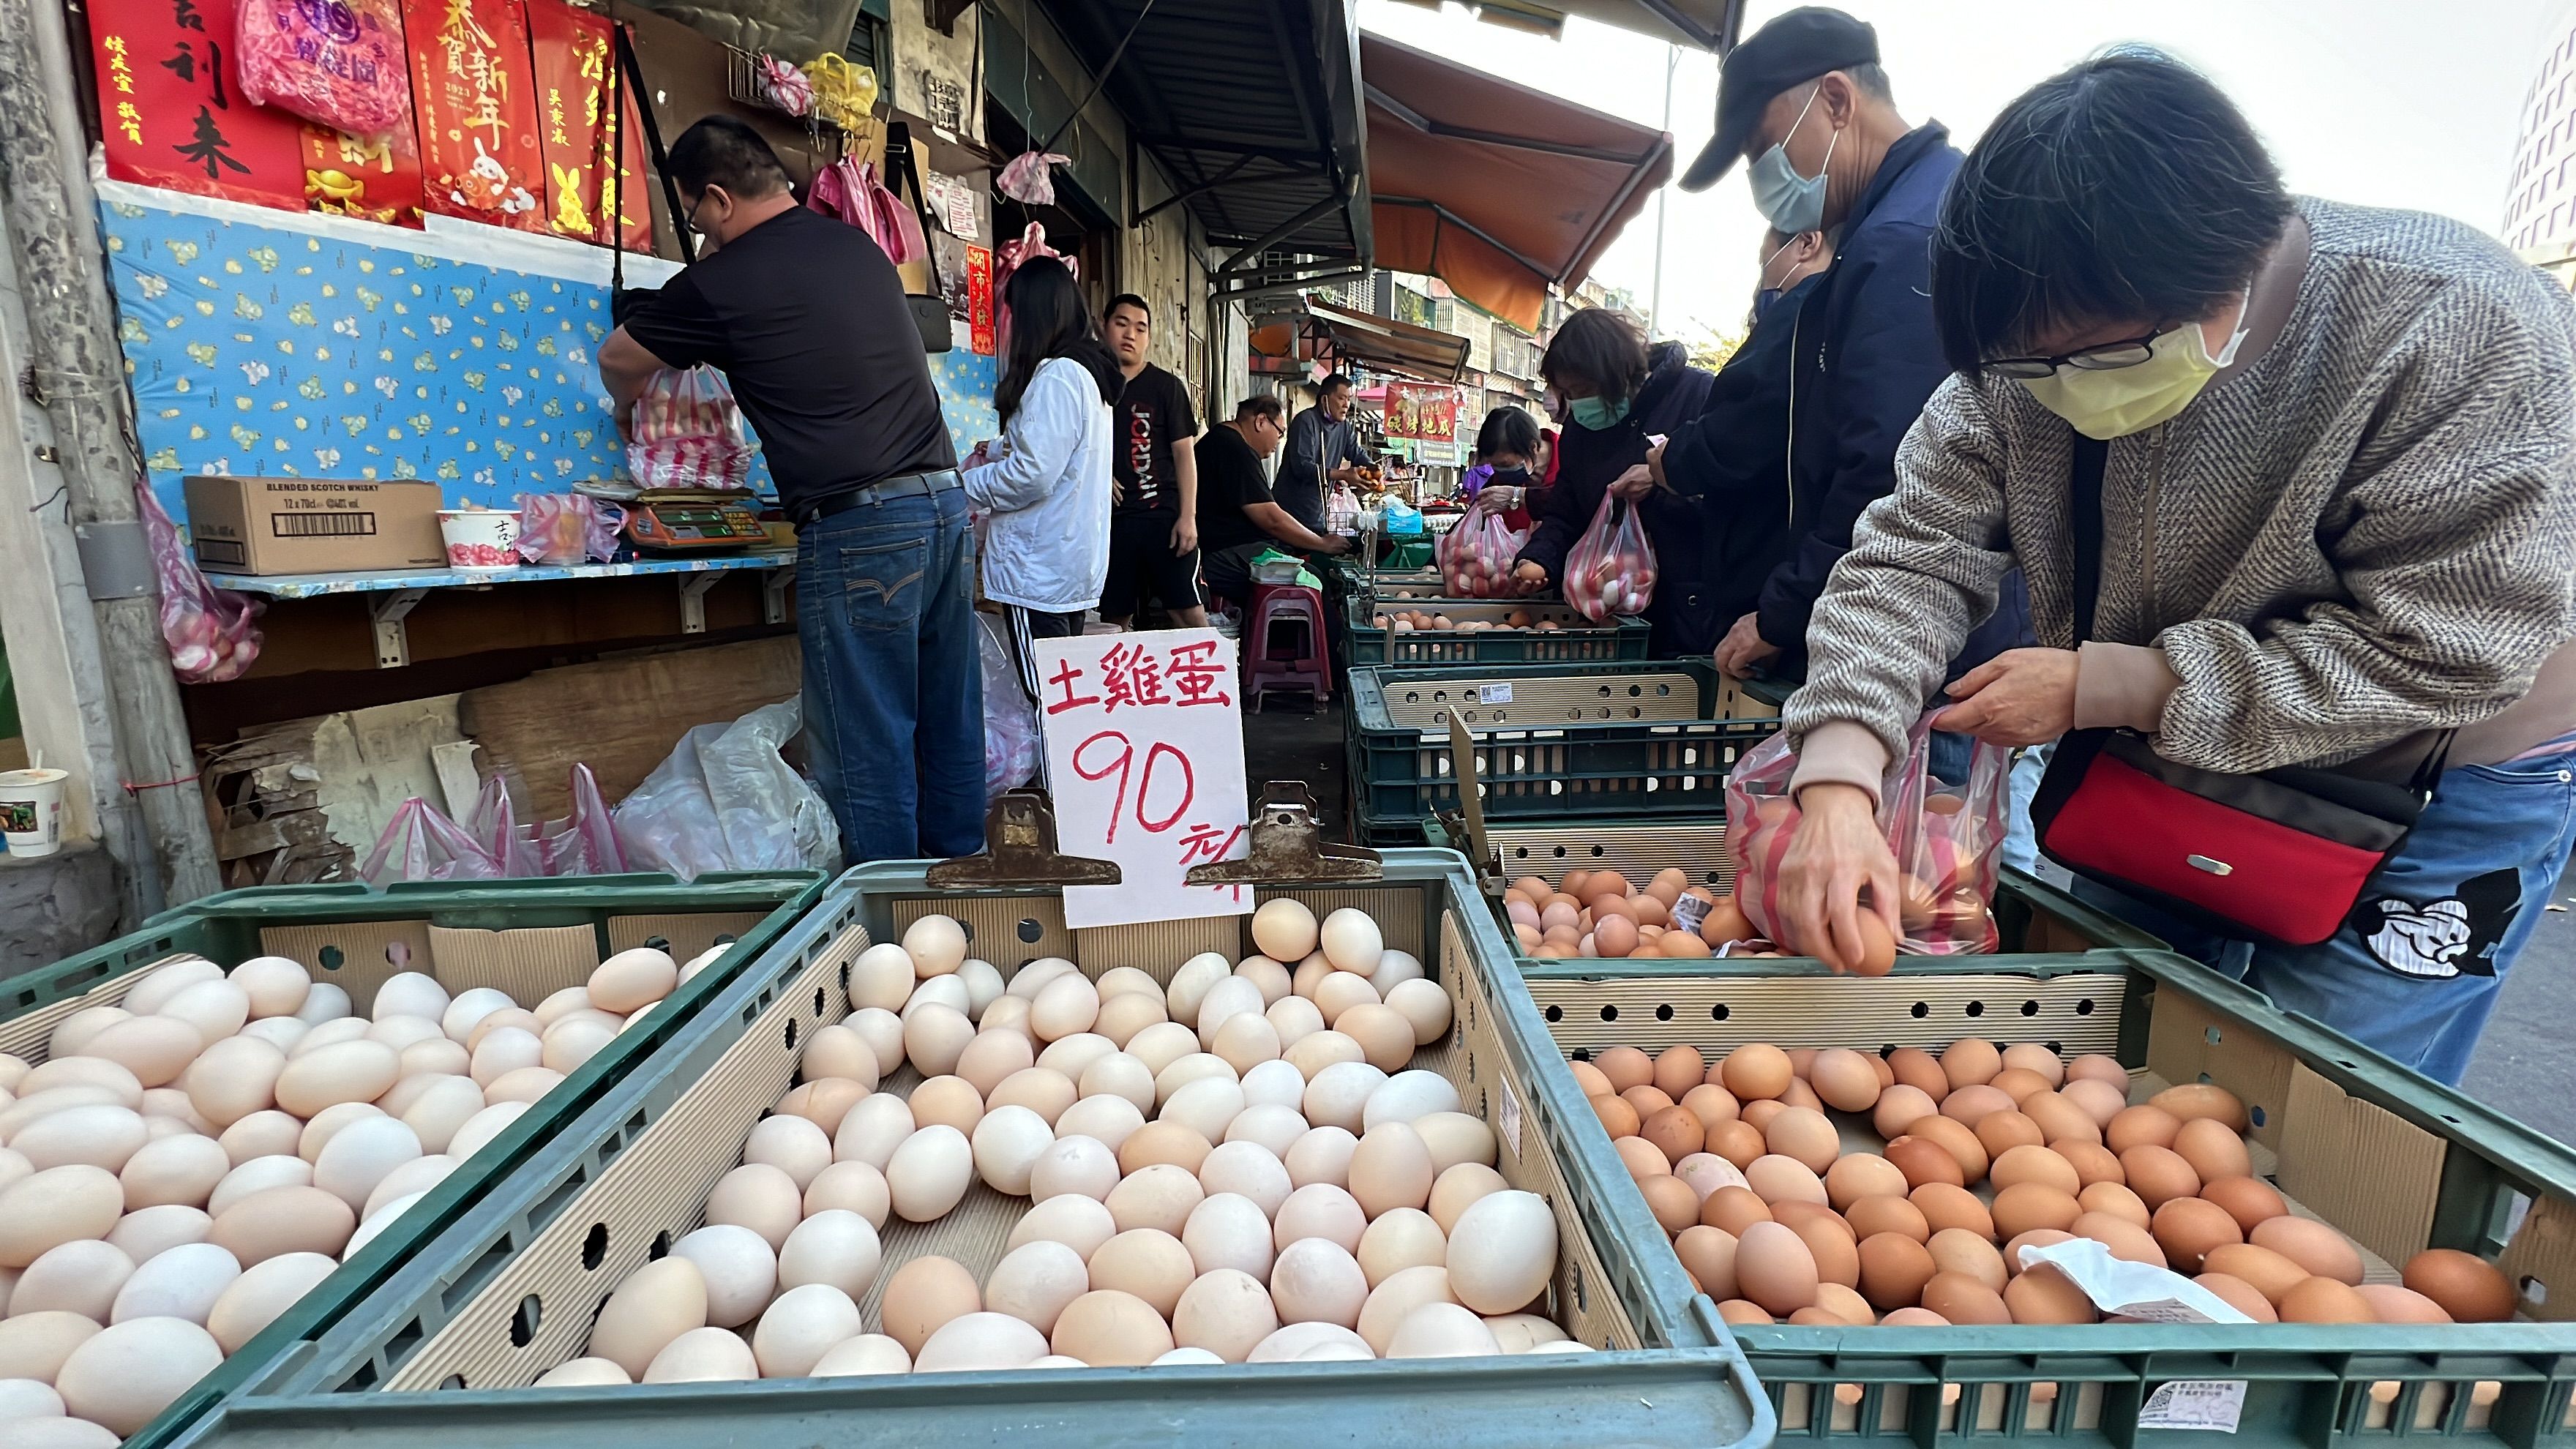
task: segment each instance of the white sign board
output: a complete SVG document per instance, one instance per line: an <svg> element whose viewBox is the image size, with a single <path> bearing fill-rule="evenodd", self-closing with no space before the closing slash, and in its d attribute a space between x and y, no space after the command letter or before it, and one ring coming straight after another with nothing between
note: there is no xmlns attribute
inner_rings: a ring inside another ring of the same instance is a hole
<svg viewBox="0 0 2576 1449"><path fill-rule="evenodd" d="M1255 903L1247 887L1188 887L1183 880L1193 865L1247 855L1248 806L1235 641L1209 629L1095 635L1034 641L1048 777L1062 854L1116 860L1125 875L1120 886L1069 886L1063 894L1067 926L1074 928L1250 913Z"/></svg>

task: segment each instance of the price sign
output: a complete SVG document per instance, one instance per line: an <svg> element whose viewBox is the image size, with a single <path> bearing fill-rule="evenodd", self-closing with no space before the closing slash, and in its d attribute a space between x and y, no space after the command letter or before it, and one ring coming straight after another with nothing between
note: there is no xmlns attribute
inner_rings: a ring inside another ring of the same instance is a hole
<svg viewBox="0 0 2576 1449"><path fill-rule="evenodd" d="M1062 853L1116 860L1125 874L1120 886L1069 886L1063 894L1067 925L1076 928L1184 918L1248 914L1256 904L1246 887L1188 887L1185 873L1195 865L1247 855L1248 808L1235 642L1210 629L1040 639L1034 643L1048 774Z"/></svg>

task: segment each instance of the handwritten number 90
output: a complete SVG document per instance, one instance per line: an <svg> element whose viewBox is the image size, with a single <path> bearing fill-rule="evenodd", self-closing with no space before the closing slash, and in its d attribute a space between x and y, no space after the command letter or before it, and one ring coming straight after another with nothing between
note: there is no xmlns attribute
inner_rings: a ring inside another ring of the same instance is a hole
<svg viewBox="0 0 2576 1449"><path fill-rule="evenodd" d="M1136 823L1149 833L1165 833L1189 810L1195 795L1194 772L1186 755L1170 744L1158 741L1151 744L1139 769L1132 741L1123 733L1115 730L1096 733L1076 746L1070 759L1077 774L1094 783L1116 775L1115 797L1105 836L1106 843L1114 843L1121 819L1130 813L1129 790L1134 786L1133 813ZM1147 813L1159 769L1167 760L1179 770L1179 800L1159 820Z"/></svg>

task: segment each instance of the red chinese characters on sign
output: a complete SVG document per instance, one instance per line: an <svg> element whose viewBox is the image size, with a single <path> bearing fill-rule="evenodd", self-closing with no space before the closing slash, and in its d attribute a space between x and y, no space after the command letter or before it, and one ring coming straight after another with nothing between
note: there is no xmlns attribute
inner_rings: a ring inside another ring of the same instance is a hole
<svg viewBox="0 0 2576 1449"><path fill-rule="evenodd" d="M609 241L606 108L614 61L611 22L557 0L524 0L534 60L533 103L544 170L544 226L553 233L605 244ZM653 241L649 176L641 121L630 88L617 85L623 114L618 127L623 164L615 190L620 234L628 249L650 251Z"/></svg>
<svg viewBox="0 0 2576 1449"><path fill-rule="evenodd" d="M971 351L977 355L992 356L997 353L998 342L996 329L993 278L993 255L990 248L970 244L965 247L967 276Z"/></svg>
<svg viewBox="0 0 2576 1449"><path fill-rule="evenodd" d="M545 188L526 10L520 0L403 0L428 209L440 213L534 232L548 229L540 210Z"/></svg>
<svg viewBox="0 0 2576 1449"><path fill-rule="evenodd" d="M1384 429L1386 436L1446 442L1455 437L1460 391L1448 385L1391 380L1386 386L1384 405Z"/></svg>
<svg viewBox="0 0 2576 1449"><path fill-rule="evenodd" d="M88 14L108 173L114 179L291 210L306 207L302 122L287 113L253 105L241 96L230 46L236 23L236 0L92 0Z"/></svg>

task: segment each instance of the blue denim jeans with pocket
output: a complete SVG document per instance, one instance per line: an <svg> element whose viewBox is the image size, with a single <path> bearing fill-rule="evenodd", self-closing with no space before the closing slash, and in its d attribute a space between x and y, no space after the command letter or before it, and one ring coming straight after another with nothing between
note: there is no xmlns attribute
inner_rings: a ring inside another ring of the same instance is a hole
<svg viewBox="0 0 2576 1449"><path fill-rule="evenodd" d="M838 822L848 863L972 854L982 849L986 800L980 644L972 604L974 563L965 492L951 490L864 504L815 520L799 530L798 597L805 738L811 772Z"/></svg>
<svg viewBox="0 0 2576 1449"><path fill-rule="evenodd" d="M2262 991L2281 1009L2312 1018L2447 1086L2459 1083L2511 966L2539 923L2576 843L2576 751L2500 765L2453 765L2400 848L2366 884L2351 916L2332 938L2312 947L2284 948L2218 937L2079 875L2075 893Z"/></svg>

